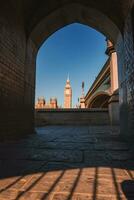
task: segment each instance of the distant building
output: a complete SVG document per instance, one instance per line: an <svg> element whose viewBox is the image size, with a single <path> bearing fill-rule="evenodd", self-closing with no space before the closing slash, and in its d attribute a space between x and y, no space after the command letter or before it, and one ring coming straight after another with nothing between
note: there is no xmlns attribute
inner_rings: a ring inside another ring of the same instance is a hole
<svg viewBox="0 0 134 200"><path fill-rule="evenodd" d="M45 108L46 102L45 103L45 98L43 97L39 97L35 106L35 109L41 109Z"/></svg>
<svg viewBox="0 0 134 200"><path fill-rule="evenodd" d="M51 109L52 107L53 109L58 108L57 99L58 98L50 98L50 104L49 104Z"/></svg>
<svg viewBox="0 0 134 200"><path fill-rule="evenodd" d="M64 108L72 108L72 89L70 83L69 77L68 76L66 83L64 91Z"/></svg>
<svg viewBox="0 0 134 200"><path fill-rule="evenodd" d="M48 102L47 104L44 97L40 97L40 99L39 97L35 106L35 109L54 109L58 108L57 98L50 98L49 104Z"/></svg>

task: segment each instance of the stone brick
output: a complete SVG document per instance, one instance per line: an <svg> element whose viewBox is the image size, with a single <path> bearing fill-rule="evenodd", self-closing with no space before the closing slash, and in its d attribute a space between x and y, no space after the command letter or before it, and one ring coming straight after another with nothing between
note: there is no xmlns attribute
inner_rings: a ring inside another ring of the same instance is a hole
<svg viewBox="0 0 134 200"><path fill-rule="evenodd" d="M34 100L33 102L34 96L34 73L35 69L33 67L33 62L32 58L33 55L31 49L28 53L31 55L30 59L32 63L32 68L30 64L29 66L29 71L31 71L30 76L25 69L28 69L26 63L26 56L28 47L34 50L32 42L26 44L26 36L22 19L21 15L9 4L3 3L3 5L0 9L0 25L1 29L0 34L0 50L1 48L0 55L0 103L1 107L0 118L1 123L0 124L0 129L1 137L12 136L19 136L22 134L32 133L33 129L33 124L34 124L33 120L34 116L33 110ZM29 82L26 81L27 77L26 76L26 72L29 76Z"/></svg>

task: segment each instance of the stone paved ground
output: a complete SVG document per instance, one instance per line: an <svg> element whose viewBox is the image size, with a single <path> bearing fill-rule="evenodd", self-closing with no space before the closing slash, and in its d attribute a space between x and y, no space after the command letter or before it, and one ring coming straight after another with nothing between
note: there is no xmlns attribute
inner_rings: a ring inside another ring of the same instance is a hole
<svg viewBox="0 0 134 200"><path fill-rule="evenodd" d="M134 158L133 147L131 145L119 140L117 135L118 131L116 127L112 130L108 127L70 126L50 126L36 129L38 134L28 136L18 141L13 141L0 143L0 200L14 199L39 200L87 200L123 200L125 199L134 200Z"/></svg>

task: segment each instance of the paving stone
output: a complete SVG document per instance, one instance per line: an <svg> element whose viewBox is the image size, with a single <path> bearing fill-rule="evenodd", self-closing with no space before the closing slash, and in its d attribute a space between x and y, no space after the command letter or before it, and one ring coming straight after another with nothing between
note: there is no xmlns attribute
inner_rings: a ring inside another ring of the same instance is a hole
<svg viewBox="0 0 134 200"><path fill-rule="evenodd" d="M41 200L45 199L48 200L88 200L92 199L99 200L126 200L122 188L122 184L127 180L133 180L134 176L134 171L133 146L119 140L116 128L114 131L114 135L110 127L106 126L93 127L85 126L46 126L48 127L37 128L37 134L29 136L18 141L15 141L0 143L0 199L8 200L6 199ZM127 193L131 187L127 185Z"/></svg>
<svg viewBox="0 0 134 200"><path fill-rule="evenodd" d="M14 176L19 176L19 175L23 176L27 174L32 173L30 174L37 172L41 167L42 166L47 162L45 161L46 162L42 161L36 161L36 162L28 160L15 160L10 158L9 160L5 160L5 159L3 160L0 166L0 178Z"/></svg>
<svg viewBox="0 0 134 200"><path fill-rule="evenodd" d="M20 180L22 179L22 176L18 176L20 177L16 177L4 178L4 181L2 178L0 181L0 193L6 190L11 187L15 184Z"/></svg>
<svg viewBox="0 0 134 200"><path fill-rule="evenodd" d="M50 162L52 161L49 162L45 165L41 167L41 170L46 172L47 170L47 172L61 170L59 171L65 170L69 170L73 169L76 170L80 168L84 168L85 167L85 163L81 162L80 163L78 162L79 163L72 162L68 163L70 162Z"/></svg>
<svg viewBox="0 0 134 200"><path fill-rule="evenodd" d="M111 151L113 152L108 152L107 154L110 159L113 160L118 160L116 161L120 160L118 161L124 161L133 159L133 157L131 153L127 151L128 152L118 151L115 152Z"/></svg>
<svg viewBox="0 0 134 200"><path fill-rule="evenodd" d="M53 150L47 149L49 150L44 149L46 150L39 150L34 152L34 154L31 154L30 158L36 160L41 160L56 161L73 162L81 162L83 158L83 155L81 151L75 150L74 151L68 150Z"/></svg>
<svg viewBox="0 0 134 200"><path fill-rule="evenodd" d="M101 144L95 144L95 150L117 150L124 151L129 150L129 149L128 145L124 143L114 142L110 142L104 143L104 142Z"/></svg>
<svg viewBox="0 0 134 200"><path fill-rule="evenodd" d="M86 164L87 162L89 166L98 166L98 163L101 167L101 163L103 165L108 165L109 161L107 158L106 153L105 151L84 151L84 161Z"/></svg>
<svg viewBox="0 0 134 200"><path fill-rule="evenodd" d="M14 190L12 190L8 189L0 193L0 200L8 200L6 199L12 200L17 199L17 197L19 193L18 191Z"/></svg>
<svg viewBox="0 0 134 200"><path fill-rule="evenodd" d="M59 194L54 194L53 198L51 199L54 200L67 200L69 196L69 194L64 193L66 194L62 193L57 193Z"/></svg>
<svg viewBox="0 0 134 200"><path fill-rule="evenodd" d="M60 180L61 176L62 178L62 173L57 176L57 177L55 176L50 178L46 177L46 176L45 172L43 175L38 178L34 176L33 176L31 180L26 184L25 185L22 189L25 190L30 187L32 192L46 192L46 193L50 191L52 192L56 190L55 189L57 185Z"/></svg>
<svg viewBox="0 0 134 200"><path fill-rule="evenodd" d="M76 148L80 150L87 150L94 149L94 144L87 142L81 142L79 143L75 141L76 142L62 142L52 141L54 142L50 142L39 144L38 148L47 149L45 148L50 149L58 149L60 145L60 149L67 150L76 150Z"/></svg>
<svg viewBox="0 0 134 200"><path fill-rule="evenodd" d="M51 200L51 197L52 195L48 193L42 192L28 192L26 193L20 193L16 199L18 198L20 200L39 200L43 199L47 200Z"/></svg>

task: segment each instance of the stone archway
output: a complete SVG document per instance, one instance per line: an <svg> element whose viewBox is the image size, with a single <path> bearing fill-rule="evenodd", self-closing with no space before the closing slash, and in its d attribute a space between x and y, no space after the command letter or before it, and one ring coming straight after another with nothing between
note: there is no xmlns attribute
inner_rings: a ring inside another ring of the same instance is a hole
<svg viewBox="0 0 134 200"><path fill-rule="evenodd" d="M98 10L94 8L88 7L83 4L79 3L70 3L62 6L50 13L44 18L40 20L36 26L34 27L30 33L30 37L36 45L38 49L42 43L52 34L56 31L65 26L75 22L87 25L95 29L108 37L114 44L118 41L117 40L119 33L121 33L119 28L105 15Z"/></svg>
<svg viewBox="0 0 134 200"><path fill-rule="evenodd" d="M125 43L127 44L128 42L126 37L126 42L123 37L125 32L125 29L129 28L132 33L132 27L126 25L126 28L122 22L123 18L125 19L124 23L127 23L127 19L129 24L131 23L131 17L127 17L126 8L127 8L129 12L133 3L132 1L127 2L123 1L125 6L122 14L117 11L119 17L120 13L122 16L121 18L117 20L115 16L111 15L114 13L115 15L115 9L111 14L111 10L109 15L106 10L104 10L103 10L102 6L101 9L98 1L96 5L90 5L91 1L88 5L82 2L80 2L74 3L70 2L63 4L59 7L48 14L47 17L41 19L34 27L30 33L30 36L36 45L38 49L44 40L46 39L53 33L57 30L68 24L76 22L91 26L105 35L112 41L115 46L116 51L117 51L119 67L119 77L120 91L126 91L126 89L122 88L122 83L124 75L121 78L121 74L124 73L123 65L124 67L125 62L124 58L121 58L125 55L121 54L121 53ZM126 134L126 129L129 135L133 134L132 128L129 127L133 124L132 119L130 121L130 118L126 120L127 119L123 116L126 116L125 112L123 115L121 113L121 126L122 126L121 130L122 134ZM126 114L128 111L122 103L122 98L122 97L119 92L120 98L121 112L125 110ZM125 98L125 101L128 101L128 96L127 98L126 93L123 93L123 98ZM116 6L117 0L116 2L111 2L113 3L113 7ZM105 9L108 8L106 4ZM124 4L120 2L122 6ZM123 123L125 119L126 123ZM125 128L124 130L124 126L125 124ZM125 87L127 87L126 84ZM133 112L132 109L131 112Z"/></svg>
<svg viewBox="0 0 134 200"><path fill-rule="evenodd" d="M121 28L117 26L114 22L103 13L98 10L94 8L88 7L81 3L70 3L68 4L62 5L62 6L47 15L47 17L41 19L33 29L30 34L30 38L32 38L32 42L33 40L35 45L36 43L37 51L39 50L41 44L52 34L56 31L67 25L75 22L87 25L97 30L108 37L112 41L114 45L116 45L119 37L122 41L120 42L123 42ZM101 94L101 96L98 95L94 100L94 101L90 107L91 108L108 108L108 102L110 98L107 94ZM101 102L101 106L99 100L104 100L104 104L103 102Z"/></svg>
<svg viewBox="0 0 134 200"><path fill-rule="evenodd" d="M128 135L132 135L134 126L133 119L134 108L133 104L134 100L134 82L133 77L134 67L134 59L133 61L134 49L133 34L131 9L134 2L133 0L102 0L100 3L100 0L76 0L75 3L71 0L61 1L49 1L49 2L38 0L32 0L16 1L8 0L8 2L2 2L0 9L0 24L1 28L0 33L0 47L1 51L0 53L1 75L0 79L1 89L0 93L1 97L0 99L1 111L1 121L0 130L3 135L18 135L33 132L34 122L34 102L35 76L36 54L42 42L54 32L64 26L71 23L76 22L86 24L101 32L114 42L118 56L119 72L119 85L121 120L121 133Z"/></svg>

